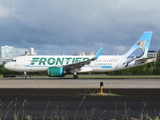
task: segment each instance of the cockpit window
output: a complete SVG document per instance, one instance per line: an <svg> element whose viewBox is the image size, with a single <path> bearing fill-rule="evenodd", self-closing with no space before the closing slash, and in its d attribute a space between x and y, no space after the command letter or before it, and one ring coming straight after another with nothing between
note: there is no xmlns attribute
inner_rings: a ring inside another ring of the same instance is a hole
<svg viewBox="0 0 160 120"><path fill-rule="evenodd" d="M15 62L17 61L13 59L13 60L10 61Z"/></svg>

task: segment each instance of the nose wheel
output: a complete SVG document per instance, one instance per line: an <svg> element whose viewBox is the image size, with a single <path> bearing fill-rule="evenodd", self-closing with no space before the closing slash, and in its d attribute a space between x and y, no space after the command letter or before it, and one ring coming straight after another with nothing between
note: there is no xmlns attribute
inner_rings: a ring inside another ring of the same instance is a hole
<svg viewBox="0 0 160 120"><path fill-rule="evenodd" d="M26 79L27 78L27 74L28 73L24 72L23 77L23 79Z"/></svg>
<svg viewBox="0 0 160 120"><path fill-rule="evenodd" d="M78 79L78 75L74 75L73 77L74 79Z"/></svg>

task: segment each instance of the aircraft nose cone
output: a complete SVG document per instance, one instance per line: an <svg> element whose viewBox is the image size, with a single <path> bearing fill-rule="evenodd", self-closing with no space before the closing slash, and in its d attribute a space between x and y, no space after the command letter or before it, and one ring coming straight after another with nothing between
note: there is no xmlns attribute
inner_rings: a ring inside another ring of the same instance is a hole
<svg viewBox="0 0 160 120"><path fill-rule="evenodd" d="M7 62L4 66L5 69L9 70L10 66Z"/></svg>

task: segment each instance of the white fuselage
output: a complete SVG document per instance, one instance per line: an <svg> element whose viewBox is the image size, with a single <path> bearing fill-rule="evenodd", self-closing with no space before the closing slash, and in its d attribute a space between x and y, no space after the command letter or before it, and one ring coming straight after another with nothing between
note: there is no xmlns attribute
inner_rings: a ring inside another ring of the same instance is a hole
<svg viewBox="0 0 160 120"><path fill-rule="evenodd" d="M73 64L79 61L83 61L89 59L90 59L94 56L66 56L68 55L60 56L42 56L38 55L40 56L23 56L17 57L13 59L9 62L5 64L5 68L12 71L25 72L34 72L47 71L48 67L53 66L61 67L69 64ZM77 69L76 72L102 72L112 71L125 68L123 64L120 65L119 63L124 63L125 61L124 59L123 61L123 56L115 55L116 56L112 56L101 55L99 58L94 61L90 62L90 64L86 65L85 65L79 69ZM73 73L75 72L75 71L70 71Z"/></svg>

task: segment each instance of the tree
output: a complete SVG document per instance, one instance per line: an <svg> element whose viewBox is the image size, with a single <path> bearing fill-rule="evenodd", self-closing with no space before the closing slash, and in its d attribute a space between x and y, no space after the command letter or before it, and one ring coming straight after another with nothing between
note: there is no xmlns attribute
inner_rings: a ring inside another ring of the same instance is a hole
<svg viewBox="0 0 160 120"><path fill-rule="evenodd" d="M158 50L157 57L155 64L152 65L154 65L153 68L153 73L156 74L160 74L160 50Z"/></svg>
<svg viewBox="0 0 160 120"><path fill-rule="evenodd" d="M8 74L12 74L13 72L5 69L3 64L1 65L0 66L0 75Z"/></svg>

